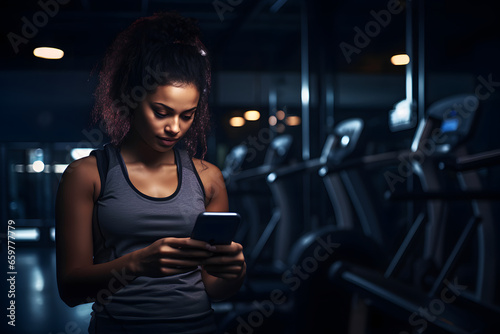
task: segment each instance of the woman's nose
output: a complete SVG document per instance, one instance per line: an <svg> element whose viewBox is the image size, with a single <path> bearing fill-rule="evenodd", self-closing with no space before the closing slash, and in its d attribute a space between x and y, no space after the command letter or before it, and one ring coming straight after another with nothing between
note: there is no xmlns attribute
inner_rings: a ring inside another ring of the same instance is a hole
<svg viewBox="0 0 500 334"><path fill-rule="evenodd" d="M169 120L169 121L165 127L165 131L172 134L176 134L179 133L180 129L179 124L179 118L177 117L173 117L173 118Z"/></svg>

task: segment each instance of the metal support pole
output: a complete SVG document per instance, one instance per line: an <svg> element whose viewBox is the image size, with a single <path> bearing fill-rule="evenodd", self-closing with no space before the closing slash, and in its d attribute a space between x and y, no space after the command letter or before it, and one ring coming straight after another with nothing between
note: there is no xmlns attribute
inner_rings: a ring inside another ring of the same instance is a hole
<svg viewBox="0 0 500 334"><path fill-rule="evenodd" d="M406 2L406 52L410 59L410 63L406 67L406 99L412 103L417 112L417 129L425 117L425 37L424 0L414 0ZM410 201L408 204L408 222L414 221L414 204ZM406 185L409 192L413 191L413 175L407 180Z"/></svg>
<svg viewBox="0 0 500 334"><path fill-rule="evenodd" d="M269 116L276 116L276 114L278 106L277 91L276 86L276 82L273 80L271 83L269 90L268 99ZM275 137L276 135L276 127L272 125L269 125L271 134L271 139Z"/></svg>
<svg viewBox="0 0 500 334"><path fill-rule="evenodd" d="M418 122L422 121L425 116L425 28L424 5L424 0L407 1L406 14L406 52L410 59L410 63L406 66L406 97L408 101L415 103L418 114Z"/></svg>
<svg viewBox="0 0 500 334"><path fill-rule="evenodd" d="M418 101L417 105L418 107L418 115L420 119L425 117L425 11L425 0L418 0L417 4L418 6L418 46L417 50L418 54Z"/></svg>
<svg viewBox="0 0 500 334"><path fill-rule="evenodd" d="M405 43L406 41L405 49L406 53L409 57L410 61L406 66L406 100L413 103L413 91L414 87L413 85L412 74L415 61L414 54L413 42L413 38L412 34L413 32L412 21L412 1L408 1L410 2L406 2L406 30Z"/></svg>
<svg viewBox="0 0 500 334"><path fill-rule="evenodd" d="M309 160L311 155L310 148L311 143L310 132L310 87L309 64L309 44L308 9L306 0L301 1L301 92L302 114L302 160ZM310 188L310 176L306 172L302 178L302 183L303 187L302 192L304 222L304 226L309 225L310 215L311 189Z"/></svg>
<svg viewBox="0 0 500 334"><path fill-rule="evenodd" d="M309 111L310 99L309 66L308 24L307 9L307 4L305 0L301 1L301 92L302 114L302 159L307 161L310 157L310 119Z"/></svg>

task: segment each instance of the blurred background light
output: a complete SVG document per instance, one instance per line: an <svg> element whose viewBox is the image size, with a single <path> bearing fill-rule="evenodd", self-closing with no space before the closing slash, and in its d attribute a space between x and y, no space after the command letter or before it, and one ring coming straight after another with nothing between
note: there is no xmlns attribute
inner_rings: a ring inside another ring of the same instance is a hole
<svg viewBox="0 0 500 334"><path fill-rule="evenodd" d="M39 241L40 237L40 232L38 228L16 228L15 233L15 239L19 241Z"/></svg>
<svg viewBox="0 0 500 334"><path fill-rule="evenodd" d="M348 145L350 141L350 137L346 135L344 135L343 137L342 135L341 141L341 145L344 147Z"/></svg>
<svg viewBox="0 0 500 334"><path fill-rule="evenodd" d="M301 124L301 118L298 116L288 116L286 119L286 124L289 126L297 126Z"/></svg>
<svg viewBox="0 0 500 334"><path fill-rule="evenodd" d="M412 102L406 99L395 104L393 109L389 111L389 127L391 131L399 131L411 128L415 126L417 121L413 109Z"/></svg>
<svg viewBox="0 0 500 334"><path fill-rule="evenodd" d="M278 120L283 120L285 117L285 112L283 110L279 110L276 112L276 116Z"/></svg>
<svg viewBox="0 0 500 334"><path fill-rule="evenodd" d="M255 121L259 119L260 119L260 112L256 110L249 110L245 112L244 115L245 120L250 121Z"/></svg>
<svg viewBox="0 0 500 334"><path fill-rule="evenodd" d="M56 48L48 47L39 47L34 49L33 54L37 57L47 59L60 59L64 56L64 52L61 50Z"/></svg>
<svg viewBox="0 0 500 334"><path fill-rule="evenodd" d="M301 98L302 102L306 104L309 103L309 88L307 86L303 86L301 90Z"/></svg>
<svg viewBox="0 0 500 334"><path fill-rule="evenodd" d="M32 165L32 168L34 172L39 173L43 171L44 171L45 166L43 162L39 160L35 161L34 161Z"/></svg>
<svg viewBox="0 0 500 334"><path fill-rule="evenodd" d="M75 160L77 160L81 158L89 156L90 152L94 149L90 148L75 148L71 150L71 157Z"/></svg>
<svg viewBox="0 0 500 334"><path fill-rule="evenodd" d="M391 63L398 66L401 65L405 65L409 64L410 60L409 56L406 54L399 54L391 57Z"/></svg>
<svg viewBox="0 0 500 334"><path fill-rule="evenodd" d="M236 117L232 117L229 121L229 124L233 127L242 127L245 123L245 119L243 117L237 116Z"/></svg>

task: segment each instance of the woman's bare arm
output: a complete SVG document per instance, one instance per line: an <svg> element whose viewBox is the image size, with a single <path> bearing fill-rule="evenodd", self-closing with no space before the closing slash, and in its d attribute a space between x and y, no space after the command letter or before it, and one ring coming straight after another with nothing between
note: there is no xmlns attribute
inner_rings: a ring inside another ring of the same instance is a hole
<svg viewBox="0 0 500 334"><path fill-rule="evenodd" d="M215 254L206 260L203 265L202 278L209 296L216 300L220 300L225 299L235 294L240 288L243 283L246 273L246 268L245 259L243 253L243 248L239 243L232 242L231 245L216 246L210 250ZM195 160L195 165L205 188L206 196L206 211L217 212L227 212L229 209L227 192L222 174L217 167L209 163Z"/></svg>
<svg viewBox="0 0 500 334"><path fill-rule="evenodd" d="M61 179L56 199L56 243L57 265L57 277L60 296L64 302L70 306L91 302L98 296L100 291L103 296L109 290L115 292L124 286L127 281L133 280L130 256L123 257L105 264L93 265L92 218L94 203L100 190L100 181L95 158L87 157L76 161L69 165Z"/></svg>

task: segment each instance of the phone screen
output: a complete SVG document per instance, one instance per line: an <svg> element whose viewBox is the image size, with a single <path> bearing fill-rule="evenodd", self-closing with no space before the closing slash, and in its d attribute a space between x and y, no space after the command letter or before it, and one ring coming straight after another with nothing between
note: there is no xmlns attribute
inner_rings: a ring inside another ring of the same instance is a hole
<svg viewBox="0 0 500 334"><path fill-rule="evenodd" d="M238 213L230 212L203 212L198 217L192 232L191 237L193 239L205 241L213 245L225 245L230 244L233 240L241 218Z"/></svg>

